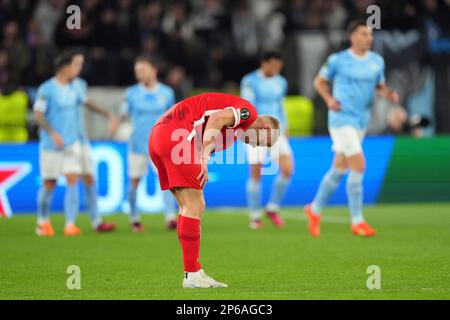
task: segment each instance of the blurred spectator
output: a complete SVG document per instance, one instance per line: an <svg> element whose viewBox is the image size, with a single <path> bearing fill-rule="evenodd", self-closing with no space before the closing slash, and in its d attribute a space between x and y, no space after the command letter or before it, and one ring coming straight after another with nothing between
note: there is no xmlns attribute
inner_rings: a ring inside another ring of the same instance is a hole
<svg viewBox="0 0 450 320"><path fill-rule="evenodd" d="M52 52L68 47L80 47L85 49L87 61L85 77L93 84L125 85L134 79L130 70L134 57L142 51L155 57L160 63L162 72L167 72L167 63L183 66L192 76L196 85L209 85L209 79L214 79L214 83L222 85L224 81L238 81L239 74L221 68L230 64L242 66L266 49L283 47L287 34L301 30L329 30L342 29L351 18L366 17L367 5L376 4L381 7L383 28L416 27L444 31L448 29L449 0L404 0L398 1L374 0L212 0L168 1L146 0L78 0L69 3L81 6L81 28L72 30L66 27L66 12L67 0L11 1L0 1L0 25L3 31L1 42L9 53L16 50L20 53L19 59L14 59L14 68L9 71L11 81L29 82L33 83L44 77ZM37 70L37 74L23 73L28 61L24 41L31 56L31 70ZM14 17L15 24L7 21L7 17Z"/></svg>
<svg viewBox="0 0 450 320"><path fill-rule="evenodd" d="M274 50L279 50L284 42L284 29L286 22L286 18L281 12L279 3L276 1L272 1L270 9L266 15L262 17L262 22L260 26L261 51Z"/></svg>
<svg viewBox="0 0 450 320"><path fill-rule="evenodd" d="M367 17L367 6L375 4L381 7L382 29L418 29L417 36L424 40L424 47L429 46L428 54L448 50L448 38L450 34L450 0L444 0L249 0L77 0L0 0L0 84L2 88L13 83L34 86L51 76L54 57L60 50L70 47L79 47L87 54L83 76L92 85L124 86L134 82L133 61L138 54L148 54L159 64L159 75L173 86L179 97L185 97L192 86L223 90L233 87L245 73L257 67L259 53L269 49L285 50L292 70L285 70L291 86L301 92L305 86L295 71L303 68L299 61L298 41L285 41L310 30L321 31L342 30L351 19ZM386 32L385 37L386 73L395 75L400 64L405 64L407 59L402 55L396 60L389 56L389 52L396 52L400 43L409 43L416 35L404 33L403 42L390 41L398 32ZM79 5L81 9L81 28L72 30L66 28L66 9L69 4ZM433 105L428 102L433 100L427 90L423 92L414 105L420 105L424 100L429 110L419 112L434 125L434 119L429 113ZM325 33L332 49L341 44L338 33ZM425 61L433 61L428 57L418 58L413 55L412 59L423 65ZM388 109L380 118L389 126ZM440 98L441 109L445 109L445 99ZM421 77L409 77L411 84ZM397 111L391 120L401 118ZM428 63L432 69L437 70L433 63Z"/></svg>
<svg viewBox="0 0 450 320"><path fill-rule="evenodd" d="M325 20L326 25L328 30L335 30L344 29L346 24L347 18L347 11L344 6L344 0L332 0L327 2L327 10L328 14L326 15Z"/></svg>
<svg viewBox="0 0 450 320"><path fill-rule="evenodd" d="M0 49L0 93L1 95L4 91L9 79L8 62L8 55L6 51L2 49Z"/></svg>
<svg viewBox="0 0 450 320"><path fill-rule="evenodd" d="M208 45L212 44L216 44L218 40L222 37L225 25L225 16L226 12L222 1L216 0L199 0L195 5L190 17L190 22L192 25L196 36Z"/></svg>
<svg viewBox="0 0 450 320"><path fill-rule="evenodd" d="M52 43L47 43L44 35L39 28L37 23L33 20L31 20L28 29L27 44L29 48L30 58L30 68L27 69L26 85L37 86L50 77L53 72L53 66L55 55L56 57L55 49Z"/></svg>
<svg viewBox="0 0 450 320"><path fill-rule="evenodd" d="M8 58L9 81L16 84L19 84L23 78L25 71L28 66L29 62L29 51L23 38L20 36L19 31L18 23L15 21L10 21L5 24L3 31L3 46L7 52Z"/></svg>
<svg viewBox="0 0 450 320"><path fill-rule="evenodd" d="M33 18L36 23L38 28L41 32L42 38L45 44L50 44L53 40L55 32L56 27L64 11L66 0L44 0L38 2Z"/></svg>
<svg viewBox="0 0 450 320"><path fill-rule="evenodd" d="M180 66L175 66L170 68L166 75L165 82L168 85L175 91L176 101L180 101L187 97L193 88L191 81L187 77L186 72L184 68Z"/></svg>
<svg viewBox="0 0 450 320"><path fill-rule="evenodd" d="M308 18L307 11L307 0L292 0L285 11L287 19L287 30L292 31L303 29L306 27L306 23Z"/></svg>
<svg viewBox="0 0 450 320"><path fill-rule="evenodd" d="M115 22L116 24L115 28L117 33L116 34L117 41L120 45L120 47L125 48L130 50L139 48L139 41L138 26L136 18L135 9L134 5L132 0L119 0L117 7L117 14L115 18Z"/></svg>
<svg viewBox="0 0 450 320"><path fill-rule="evenodd" d="M139 6L138 13L138 26L140 38L143 39L150 37L160 38L161 34L161 29L162 11L161 4L157 1L153 1L148 4L140 7Z"/></svg>
<svg viewBox="0 0 450 320"><path fill-rule="evenodd" d="M258 28L256 19L251 13L248 6L245 2L239 2L236 8L233 12L231 19L231 27L234 45L238 54L251 56L257 54L259 45L258 42Z"/></svg>

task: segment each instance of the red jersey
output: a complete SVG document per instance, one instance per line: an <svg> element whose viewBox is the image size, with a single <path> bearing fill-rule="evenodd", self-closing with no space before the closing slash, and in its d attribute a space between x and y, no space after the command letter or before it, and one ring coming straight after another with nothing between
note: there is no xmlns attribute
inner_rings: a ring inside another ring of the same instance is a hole
<svg viewBox="0 0 450 320"><path fill-rule="evenodd" d="M246 100L234 95L221 93L204 93L186 99L176 104L170 109L157 121L155 125L162 123L169 124L173 127L184 128L190 131L188 138L190 141L196 135L204 129L210 116L216 112L229 108L233 111L235 118L235 124L227 129L238 129L247 130L257 118L257 113L256 109L251 103Z"/></svg>
<svg viewBox="0 0 450 320"><path fill-rule="evenodd" d="M228 108L233 111L235 122L228 128L222 129L222 141L216 139L214 149L216 151L225 149L232 145L237 138L239 133L243 133L253 124L257 117L257 112L254 106L247 101L234 95L219 93L204 93L181 101L168 110L155 124L149 138L149 154L158 171L160 183L163 190L181 187L201 189L197 178L201 170L200 159L200 150L202 146L203 133L210 116L217 112Z"/></svg>

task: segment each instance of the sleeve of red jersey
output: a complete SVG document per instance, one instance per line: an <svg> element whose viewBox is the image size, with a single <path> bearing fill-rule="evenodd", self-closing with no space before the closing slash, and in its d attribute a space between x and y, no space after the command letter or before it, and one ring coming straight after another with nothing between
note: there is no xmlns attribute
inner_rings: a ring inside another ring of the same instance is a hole
<svg viewBox="0 0 450 320"><path fill-rule="evenodd" d="M230 109L234 112L235 121L233 126L229 126L228 128L246 128L250 126L256 119L258 115L255 107L249 103L240 103L233 105L226 108L226 109Z"/></svg>

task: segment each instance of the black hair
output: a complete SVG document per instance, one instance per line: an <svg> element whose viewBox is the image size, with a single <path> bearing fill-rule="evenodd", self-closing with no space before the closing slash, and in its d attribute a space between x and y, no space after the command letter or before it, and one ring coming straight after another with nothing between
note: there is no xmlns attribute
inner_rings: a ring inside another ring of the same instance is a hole
<svg viewBox="0 0 450 320"><path fill-rule="evenodd" d="M366 21L362 19L358 19L350 22L347 27L347 33L349 36L354 32L361 26L362 26L366 27L367 25Z"/></svg>
<svg viewBox="0 0 450 320"><path fill-rule="evenodd" d="M77 55L83 54L80 50L76 50L72 49L71 50L67 50L60 53L55 60L55 70L58 71L65 66L71 64L74 57Z"/></svg>
<svg viewBox="0 0 450 320"><path fill-rule="evenodd" d="M283 57L281 53L277 51L265 51L261 56L261 62L265 62L272 59L275 59L283 61Z"/></svg>

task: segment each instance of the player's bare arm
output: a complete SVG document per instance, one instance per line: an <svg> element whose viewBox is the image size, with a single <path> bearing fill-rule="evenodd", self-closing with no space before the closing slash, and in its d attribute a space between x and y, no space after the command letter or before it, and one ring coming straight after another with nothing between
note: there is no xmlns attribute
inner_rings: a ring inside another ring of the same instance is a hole
<svg viewBox="0 0 450 320"><path fill-rule="evenodd" d="M42 129L49 133L52 138L53 142L60 148L64 148L64 144L63 140L59 134L50 126L43 112L41 111L35 111L34 113L37 122Z"/></svg>
<svg viewBox="0 0 450 320"><path fill-rule="evenodd" d="M201 162L202 168L198 178L202 187L204 186L208 179L208 173L207 164L212 151L213 151L215 144L215 140L217 136L223 128L230 127L234 125L235 119L233 111L229 109L225 109L212 115L209 119L205 128L202 145L202 155Z"/></svg>
<svg viewBox="0 0 450 320"><path fill-rule="evenodd" d="M388 100L392 103L397 104L399 103L399 97L397 92L390 88L385 84L379 84L377 87L377 94L384 98Z"/></svg>
<svg viewBox="0 0 450 320"><path fill-rule="evenodd" d="M114 113L110 112L99 106L96 102L91 100L87 100L85 104L86 107L90 110L100 115L109 120L108 130L107 131L109 136L112 136L117 130L120 123L121 119L114 114Z"/></svg>
<svg viewBox="0 0 450 320"><path fill-rule="evenodd" d="M333 97L331 93L331 89L329 81L319 75L317 75L314 81L314 86L316 90L323 99L327 105L328 108L334 111L339 111L340 109L340 103Z"/></svg>

